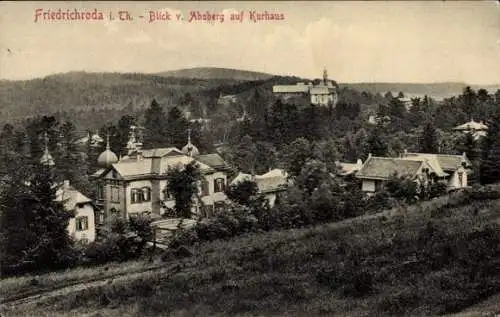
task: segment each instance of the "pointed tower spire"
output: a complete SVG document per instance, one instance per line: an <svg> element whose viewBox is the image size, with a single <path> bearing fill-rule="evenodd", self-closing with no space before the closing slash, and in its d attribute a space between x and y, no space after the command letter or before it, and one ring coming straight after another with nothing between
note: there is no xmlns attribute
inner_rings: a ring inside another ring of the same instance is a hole
<svg viewBox="0 0 500 317"><path fill-rule="evenodd" d="M323 77L324 85L327 85L328 77L327 71L325 66L323 73Z"/></svg>
<svg viewBox="0 0 500 317"><path fill-rule="evenodd" d="M41 158L40 161L41 164L49 166L54 166L55 164L53 159L49 152L48 147L49 138L47 133L45 130L44 135L44 153Z"/></svg>
<svg viewBox="0 0 500 317"><path fill-rule="evenodd" d="M182 148L182 152L187 155L191 157L199 155L199 151L196 146L194 146L191 142L191 130L192 129L188 128L188 141L186 145Z"/></svg>
<svg viewBox="0 0 500 317"><path fill-rule="evenodd" d="M106 150L110 150L109 137L109 130L106 134Z"/></svg>

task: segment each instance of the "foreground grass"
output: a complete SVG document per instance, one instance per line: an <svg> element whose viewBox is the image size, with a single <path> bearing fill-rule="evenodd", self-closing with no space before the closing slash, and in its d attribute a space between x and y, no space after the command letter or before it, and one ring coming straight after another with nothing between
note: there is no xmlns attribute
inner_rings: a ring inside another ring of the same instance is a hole
<svg viewBox="0 0 500 317"><path fill-rule="evenodd" d="M112 263L91 267L83 267L61 271L38 275L28 275L17 277L4 278L0 280L0 300L6 300L10 298L14 298L37 292L44 291L76 283L92 281L125 274L129 274L142 271L153 268L160 267L159 261L151 262L142 261L130 261L123 263Z"/></svg>
<svg viewBox="0 0 500 317"><path fill-rule="evenodd" d="M194 256L182 259L174 259L164 265L178 268L173 272L149 272L133 278L120 280L106 285L47 299L36 306L13 307L3 312L3 316L253 316L431 316L460 311L500 291L500 199L472 203L457 207L435 206L416 208L393 215L319 226L311 228L244 235L229 241L217 241L201 245L193 250Z"/></svg>

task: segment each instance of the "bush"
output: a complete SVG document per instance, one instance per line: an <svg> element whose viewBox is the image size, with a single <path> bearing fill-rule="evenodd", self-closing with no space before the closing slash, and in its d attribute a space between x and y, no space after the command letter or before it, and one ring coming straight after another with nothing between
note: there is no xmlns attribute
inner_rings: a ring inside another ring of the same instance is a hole
<svg viewBox="0 0 500 317"><path fill-rule="evenodd" d="M81 261L84 264L101 264L112 261L124 261L138 258L142 255L147 243L152 237L151 219L147 216L141 215L136 216L131 216L128 221L120 217L112 217L108 222L107 226L100 228L98 239L85 247Z"/></svg>
<svg viewBox="0 0 500 317"><path fill-rule="evenodd" d="M431 184L429 190L429 198L433 198L442 196L446 194L447 192L447 184L446 184L443 182L435 182Z"/></svg>

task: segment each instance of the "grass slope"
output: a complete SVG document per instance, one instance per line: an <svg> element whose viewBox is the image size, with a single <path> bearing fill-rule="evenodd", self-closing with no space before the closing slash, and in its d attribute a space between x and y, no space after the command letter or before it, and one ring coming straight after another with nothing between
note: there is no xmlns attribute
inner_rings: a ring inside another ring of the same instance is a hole
<svg viewBox="0 0 500 317"><path fill-rule="evenodd" d="M460 311L500 291L500 200L477 201L470 203L454 203L454 198L444 198L402 210L304 229L251 234L228 241L219 241L203 244L195 249L192 257L167 261L164 267L174 267L175 271L149 272L132 278L47 299L34 306L21 306L4 310L2 316L167 316L432 316Z"/></svg>

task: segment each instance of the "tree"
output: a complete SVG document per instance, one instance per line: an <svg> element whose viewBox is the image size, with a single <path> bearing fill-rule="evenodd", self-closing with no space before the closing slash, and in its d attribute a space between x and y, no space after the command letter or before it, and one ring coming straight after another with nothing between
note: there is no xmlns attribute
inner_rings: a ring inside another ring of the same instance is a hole
<svg viewBox="0 0 500 317"><path fill-rule="evenodd" d="M400 118L400 119L404 118L404 117L406 113L406 108L403 102L403 101L398 98L394 98L390 100L389 105L389 113L391 117Z"/></svg>
<svg viewBox="0 0 500 317"><path fill-rule="evenodd" d="M116 129L116 133L113 137L118 145L120 151L114 152L118 155L121 153L126 154L128 153L123 153L129 139L130 129L130 127L137 124L135 117L134 117L130 115L123 115L118 122Z"/></svg>
<svg viewBox="0 0 500 317"><path fill-rule="evenodd" d="M337 147L337 143L332 138L328 140L321 141L314 143L313 149L314 157L325 163L325 165L328 171L335 174L337 171L337 165L336 163L339 157Z"/></svg>
<svg viewBox="0 0 500 317"><path fill-rule="evenodd" d="M493 117L489 120L488 127L488 133L483 141L482 156L482 160L480 170L480 175L481 183L485 184L492 183L500 181L500 107L498 107Z"/></svg>
<svg viewBox="0 0 500 317"><path fill-rule="evenodd" d="M464 90L460 98L462 102L462 108L469 118L473 116L477 99L477 97L476 93L471 87L467 86Z"/></svg>
<svg viewBox="0 0 500 317"><path fill-rule="evenodd" d="M166 132L167 122L165 114L162 107L153 99L152 103L145 113L145 125L144 147L149 148L164 147L169 146L168 141L166 138L167 134Z"/></svg>
<svg viewBox="0 0 500 317"><path fill-rule="evenodd" d="M258 191L258 186L254 181L250 180L244 180L239 183L228 186L225 192L226 196L232 201L242 205L249 205L251 198L257 195Z"/></svg>
<svg viewBox="0 0 500 317"><path fill-rule="evenodd" d="M383 136L384 132L383 133L383 128L381 125L377 125L372 131L367 140L366 144L367 150L366 148L366 153L370 153L375 156L386 156L388 152L388 145Z"/></svg>
<svg viewBox="0 0 500 317"><path fill-rule="evenodd" d="M254 173L256 165L257 159L257 151L252 139L249 135L245 135L238 144L234 145L231 152L232 156L231 161L234 166L239 170L246 173Z"/></svg>
<svg viewBox="0 0 500 317"><path fill-rule="evenodd" d="M438 138L436 129L432 121L429 120L424 126L424 128L419 142L420 152L427 153L438 153Z"/></svg>
<svg viewBox="0 0 500 317"><path fill-rule="evenodd" d="M29 172L23 171L13 176L1 196L2 236L2 254L2 273L9 274L67 267L73 264L74 258L73 242L69 236L67 229L70 218L74 216L73 212L64 209L63 201L56 201L56 192L58 188L54 183L51 170L46 166L37 165L31 178ZM26 180L30 180L29 185Z"/></svg>
<svg viewBox="0 0 500 317"><path fill-rule="evenodd" d="M167 120L166 124L167 128L166 134L171 146L177 147L178 148L182 148L187 142L187 131L189 127L189 122L184 116L180 109L174 106L167 114Z"/></svg>
<svg viewBox="0 0 500 317"><path fill-rule="evenodd" d="M202 176L198 166L195 161L194 161L182 167L169 167L167 174L167 189L174 196L175 202L175 212L178 217L191 218L192 214L191 209L193 202L193 198L198 194L198 186Z"/></svg>
<svg viewBox="0 0 500 317"><path fill-rule="evenodd" d="M300 174L303 167L307 161L313 158L312 146L307 139L303 138L298 138L290 144L285 147L281 153L281 161L283 164L285 169L291 177L296 177Z"/></svg>

